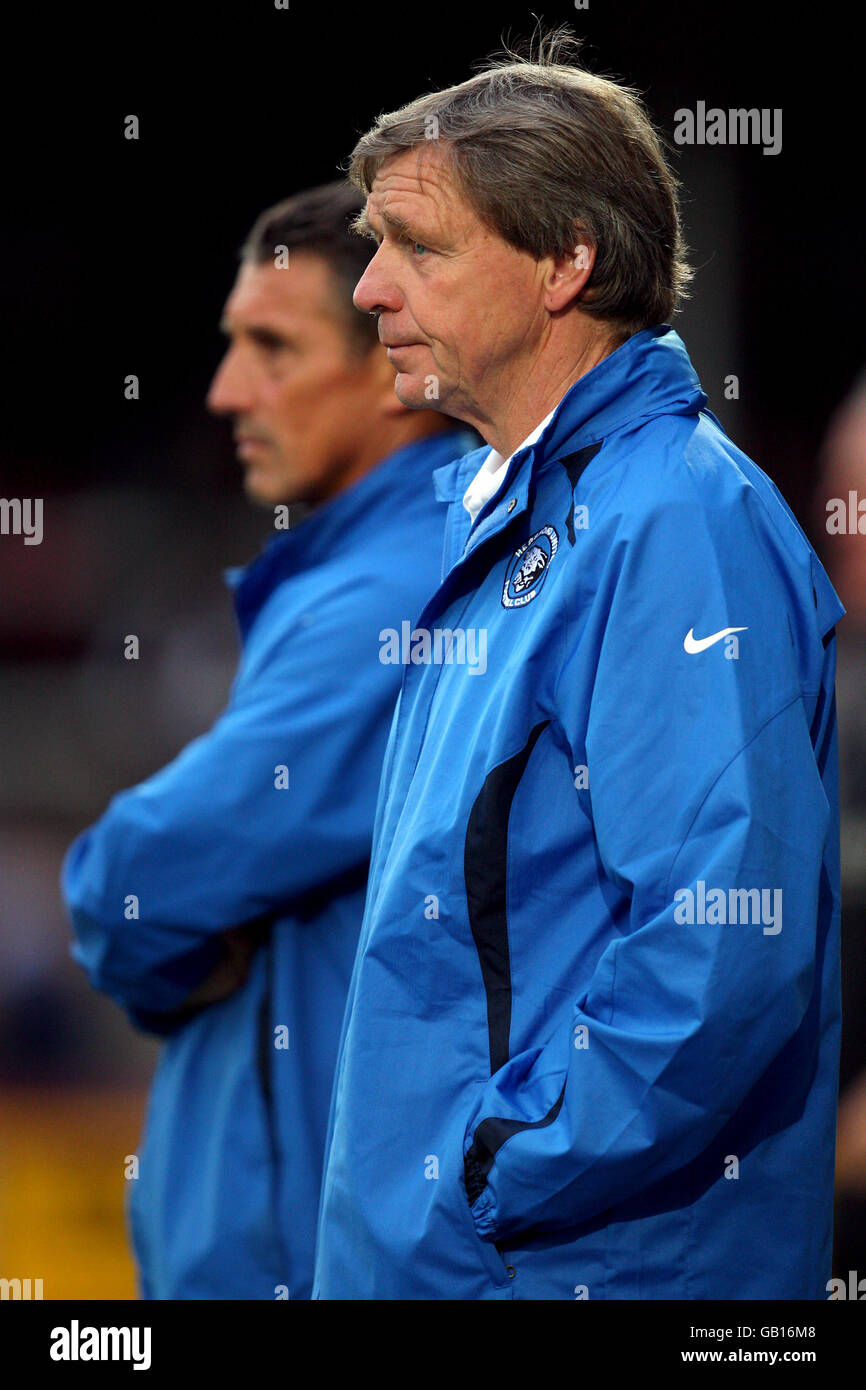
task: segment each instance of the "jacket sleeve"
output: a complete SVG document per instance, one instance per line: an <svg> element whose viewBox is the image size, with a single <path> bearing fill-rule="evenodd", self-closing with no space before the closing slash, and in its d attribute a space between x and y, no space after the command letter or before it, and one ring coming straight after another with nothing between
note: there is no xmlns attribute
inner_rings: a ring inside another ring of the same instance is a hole
<svg viewBox="0 0 866 1390"><path fill-rule="evenodd" d="M75 840L65 859L61 881L74 928L73 956L84 966L93 985L109 994L146 1027L149 1014L176 1011L224 959L222 933L286 910L337 879L366 873L381 760L399 669L379 663L378 611L382 606L381 581L360 579L337 595L329 595L311 621L285 631L253 672L241 672L227 709L208 732L191 743L171 764L139 785L114 797L101 820Z"/></svg>
<svg viewBox="0 0 866 1390"><path fill-rule="evenodd" d="M799 613L820 675L812 690L801 690L789 600L750 519L710 525L702 508L685 504L662 509L625 537L611 537L595 604L579 642L594 644L598 663L588 662L572 632L556 695L562 725L576 761L588 766L588 805L605 893L620 894L626 905L621 932L611 927L586 988L576 994L571 1019L542 1046L512 1057L489 1081L464 1136L466 1187L478 1233L487 1240L575 1226L640 1193L703 1153L800 1027L816 988L817 924L839 910L824 858L828 840L838 833L838 807L829 806L821 771L835 755L834 638L822 647L813 610ZM729 626L739 627L739 653L722 639L696 654L683 648L690 628L700 639ZM701 922L700 894L721 890ZM737 889L764 890L748 900L729 897ZM696 920L689 922L689 892Z"/></svg>

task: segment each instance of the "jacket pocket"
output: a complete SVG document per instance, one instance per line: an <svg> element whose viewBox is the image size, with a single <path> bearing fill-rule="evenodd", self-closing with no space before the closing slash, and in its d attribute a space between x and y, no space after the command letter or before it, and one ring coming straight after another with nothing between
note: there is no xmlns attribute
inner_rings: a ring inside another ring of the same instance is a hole
<svg viewBox="0 0 866 1390"><path fill-rule="evenodd" d="M507 1261L507 1254L494 1243L482 1240L478 1232L468 1199L464 1184L460 1183L459 1188L458 1199L470 1231L471 1238L477 1251L479 1258L492 1282L501 1291L507 1291L513 1298L514 1269Z"/></svg>

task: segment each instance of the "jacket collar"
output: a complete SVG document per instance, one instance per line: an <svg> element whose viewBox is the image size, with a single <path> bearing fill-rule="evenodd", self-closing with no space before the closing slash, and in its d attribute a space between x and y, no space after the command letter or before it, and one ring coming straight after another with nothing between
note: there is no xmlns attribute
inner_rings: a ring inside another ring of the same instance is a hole
<svg viewBox="0 0 866 1390"><path fill-rule="evenodd" d="M569 388L536 442L515 452L499 494L481 509L470 530L468 513L465 518L467 537L463 558L529 508L530 488L534 475L553 465L564 451L574 452L641 418L669 414L696 414L706 406L707 400L680 336L664 324L636 333ZM437 470L434 480L438 496L456 503L489 452L488 447Z"/></svg>
<svg viewBox="0 0 866 1390"><path fill-rule="evenodd" d="M257 612L278 583L299 569L309 570L329 558L342 553L379 527L382 517L399 517L402 500L430 486L432 470L468 447L475 439L463 428L426 437L392 452L371 470L328 501L306 512L290 529L277 532L266 540L261 553L248 564L224 570L224 580L234 593L235 604L242 631L246 632Z"/></svg>
<svg viewBox="0 0 866 1390"><path fill-rule="evenodd" d="M603 439L608 435L639 419L667 414L696 414L708 403L683 341L673 329L664 324L635 334L573 385L565 395L540 441L546 458L553 460L565 445L573 452Z"/></svg>

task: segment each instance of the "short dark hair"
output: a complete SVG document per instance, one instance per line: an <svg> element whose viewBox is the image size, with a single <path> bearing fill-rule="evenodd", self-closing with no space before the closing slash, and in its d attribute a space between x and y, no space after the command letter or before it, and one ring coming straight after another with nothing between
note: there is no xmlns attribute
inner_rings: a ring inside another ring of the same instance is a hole
<svg viewBox="0 0 866 1390"><path fill-rule="evenodd" d="M586 232L596 245L596 261L579 303L586 313L619 326L626 336L671 318L692 276L681 231L676 179L643 104L633 89L578 66L579 41L565 26L534 35L527 57L514 50L462 83L420 97L396 111L382 115L353 149L348 175L366 196L383 161L395 155L436 142L443 148L459 186L478 215L509 244L536 257L572 254L579 233Z"/></svg>
<svg viewBox="0 0 866 1390"><path fill-rule="evenodd" d="M346 178L302 191L263 211L257 219L240 251L241 260L259 265L272 262L280 247L307 251L318 255L328 264L334 279L335 303L346 325L349 344L357 353L366 353L378 341L377 318L355 309L351 295L376 249L370 241L351 230L353 221L364 206L366 200Z"/></svg>

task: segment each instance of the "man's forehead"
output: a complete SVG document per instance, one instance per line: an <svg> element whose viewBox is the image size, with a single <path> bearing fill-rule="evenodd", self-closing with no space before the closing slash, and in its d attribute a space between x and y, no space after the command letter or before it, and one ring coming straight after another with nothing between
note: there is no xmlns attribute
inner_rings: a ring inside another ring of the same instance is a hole
<svg viewBox="0 0 866 1390"><path fill-rule="evenodd" d="M234 284L225 303L223 321L291 315L317 308L326 308L330 288L330 269L321 257L302 249L289 251L288 265L280 267L269 261L262 263L246 261L241 264Z"/></svg>
<svg viewBox="0 0 866 1390"><path fill-rule="evenodd" d="M468 215L471 211L467 202L457 187L450 163L443 151L425 145L388 157L378 169L369 192L366 208L367 215L385 216L394 208L403 207L425 212L433 210L450 217L457 215Z"/></svg>

